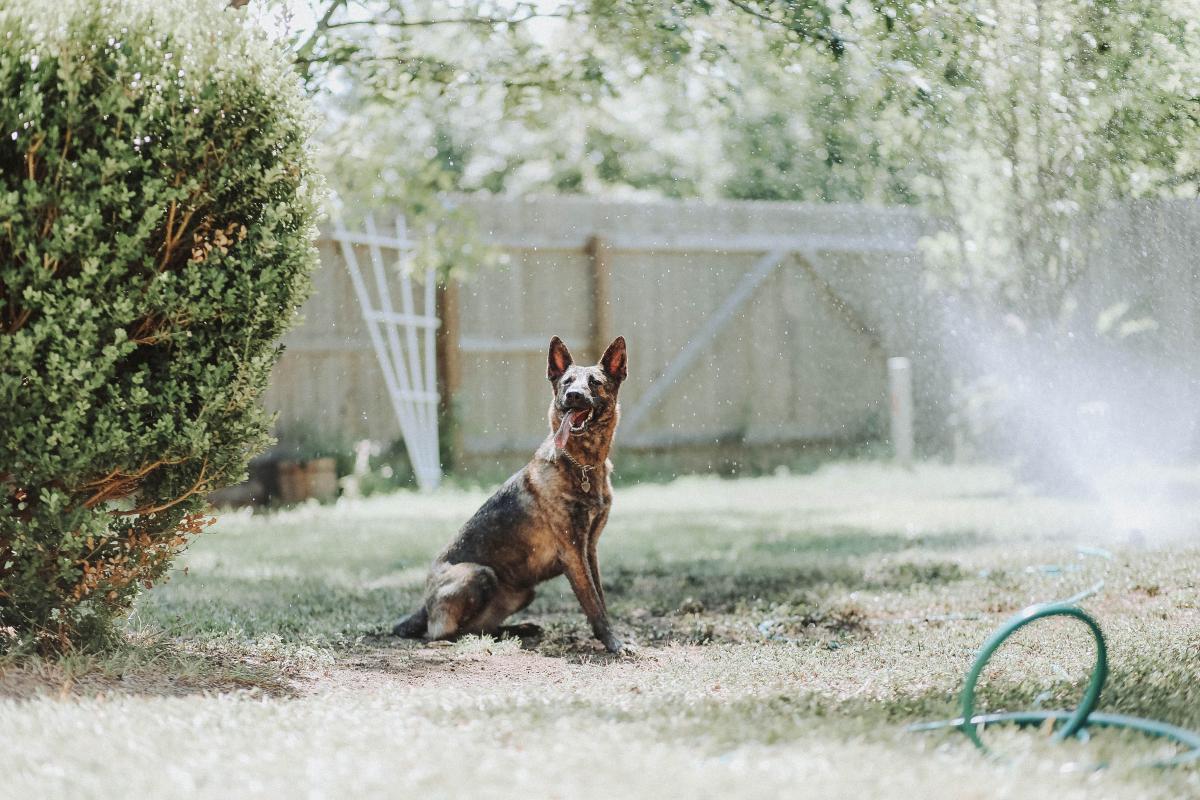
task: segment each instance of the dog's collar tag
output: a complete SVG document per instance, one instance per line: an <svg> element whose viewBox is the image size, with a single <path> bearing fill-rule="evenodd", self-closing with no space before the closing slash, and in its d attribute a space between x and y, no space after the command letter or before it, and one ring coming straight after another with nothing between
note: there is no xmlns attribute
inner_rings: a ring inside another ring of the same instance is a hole
<svg viewBox="0 0 1200 800"><path fill-rule="evenodd" d="M590 492L591 488L591 483L589 474L594 468L594 466L581 464L565 450L557 451L581 472L581 489L585 492Z"/></svg>

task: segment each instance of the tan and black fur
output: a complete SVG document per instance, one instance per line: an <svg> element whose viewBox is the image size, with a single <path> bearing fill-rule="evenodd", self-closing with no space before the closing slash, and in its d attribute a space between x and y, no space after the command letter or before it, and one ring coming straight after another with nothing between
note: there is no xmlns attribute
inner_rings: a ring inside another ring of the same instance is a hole
<svg viewBox="0 0 1200 800"><path fill-rule="evenodd" d="M549 345L547 376L554 390L548 414L551 431L530 462L488 499L433 562L422 607L396 624L394 634L412 638L446 639L465 634L496 633L507 617L529 606L538 584L565 573L596 637L613 653L624 647L611 628L597 560L597 543L608 517L612 499L610 450L619 418L618 391L627 374L626 344L621 336L612 342L596 366L575 366L566 345L556 336ZM576 463L564 456L555 444L567 414L571 414L564 450ZM589 415L577 431L570 423Z"/></svg>

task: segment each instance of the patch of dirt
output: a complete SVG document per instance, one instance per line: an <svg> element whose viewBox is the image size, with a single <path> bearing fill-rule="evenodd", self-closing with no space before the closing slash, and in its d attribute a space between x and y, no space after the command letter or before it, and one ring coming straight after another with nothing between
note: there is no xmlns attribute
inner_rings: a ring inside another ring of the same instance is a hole
<svg viewBox="0 0 1200 800"><path fill-rule="evenodd" d="M302 687L306 694L317 694L333 690L372 691L402 687L406 689L434 690L446 688L469 691L476 689L493 692L506 686L553 685L569 679L580 670L592 664L606 664L607 668L634 674L654 658L651 652L638 651L630 655L612 656L597 645L589 656L563 657L517 648L503 639L493 649L481 642L479 649L464 652L451 643L402 642L369 647L341 659L332 668L311 676Z"/></svg>

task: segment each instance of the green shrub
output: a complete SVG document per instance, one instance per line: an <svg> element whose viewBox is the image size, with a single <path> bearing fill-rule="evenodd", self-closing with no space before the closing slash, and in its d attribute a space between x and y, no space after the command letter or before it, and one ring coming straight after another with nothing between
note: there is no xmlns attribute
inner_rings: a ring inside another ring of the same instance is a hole
<svg viewBox="0 0 1200 800"><path fill-rule="evenodd" d="M248 458L267 444L269 419L258 404L283 334L307 292L316 257L312 242L320 189L307 147L310 120L299 84L283 54L221 0L5 0L0 5L0 650L34 646L47 651L97 639L205 524L205 493L243 478Z"/></svg>

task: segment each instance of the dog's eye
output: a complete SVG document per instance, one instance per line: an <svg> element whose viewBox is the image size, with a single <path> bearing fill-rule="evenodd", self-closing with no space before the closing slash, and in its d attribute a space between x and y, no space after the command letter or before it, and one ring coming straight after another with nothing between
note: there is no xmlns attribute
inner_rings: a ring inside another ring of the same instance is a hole
<svg viewBox="0 0 1200 800"><path fill-rule="evenodd" d="M588 380L589 386L593 389L597 388L600 385L600 381L594 376L589 376Z"/></svg>

